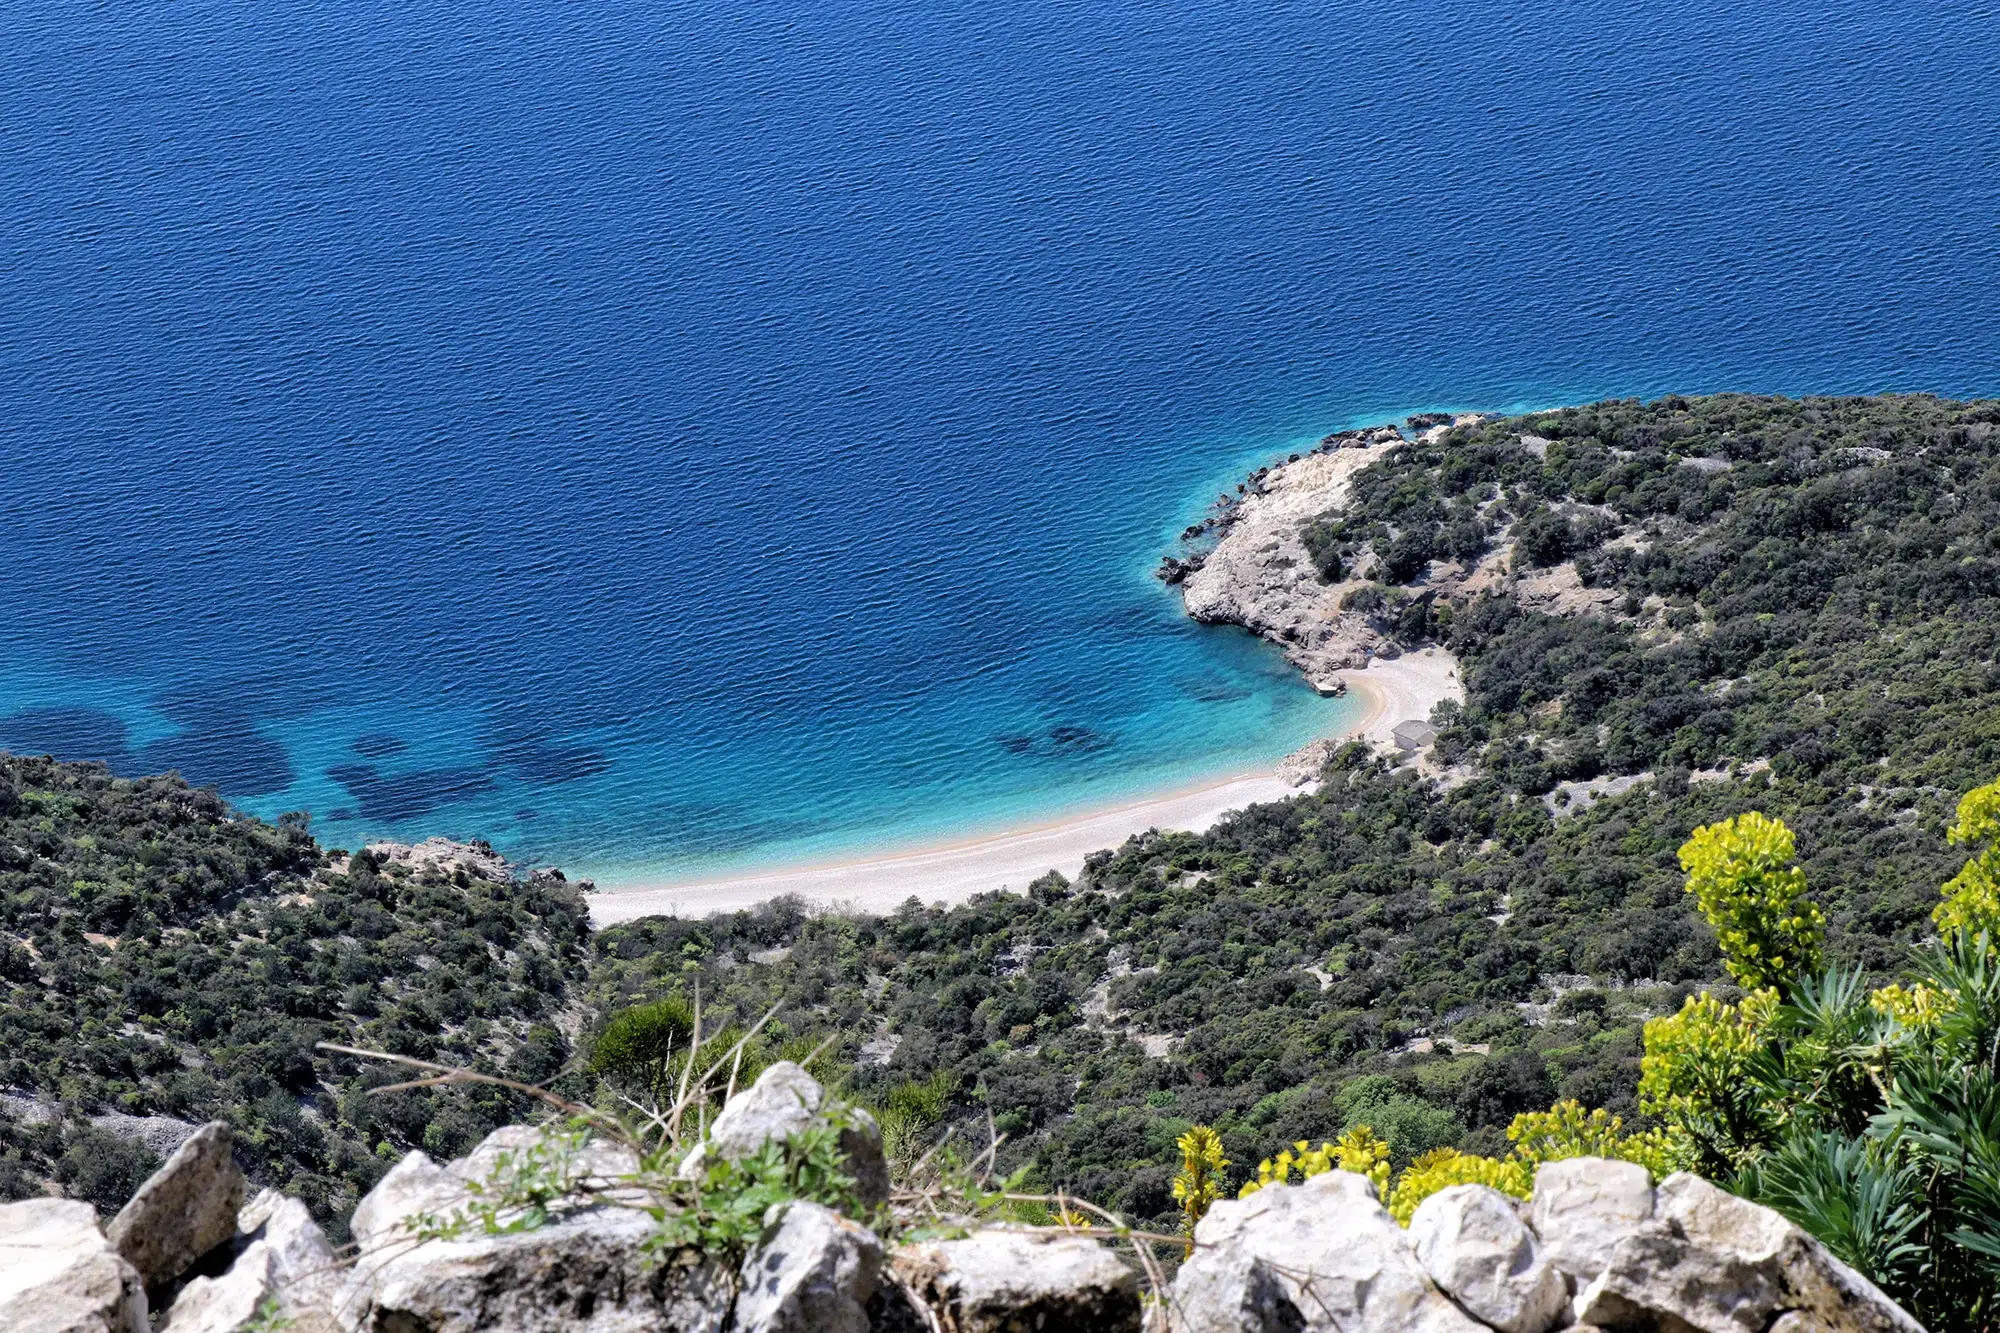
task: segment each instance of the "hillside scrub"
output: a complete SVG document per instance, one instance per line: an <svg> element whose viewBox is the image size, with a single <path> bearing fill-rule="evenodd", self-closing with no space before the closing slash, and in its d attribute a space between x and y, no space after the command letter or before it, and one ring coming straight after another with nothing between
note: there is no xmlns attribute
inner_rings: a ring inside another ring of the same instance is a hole
<svg viewBox="0 0 2000 1333"><path fill-rule="evenodd" d="M465 1151L529 1104L497 1089L450 1088L391 1101L362 1095L390 1075L313 1049L331 1038L545 1079L562 1069L571 1051L554 1022L582 977L587 918L576 891L556 878L501 883L380 864L363 852L337 874L298 818L266 826L176 778L118 779L99 766L0 755L0 1030L0 1089L58 1099L65 1116L44 1126L0 1114L0 1191L13 1198L38 1192L41 1177L110 1180L82 1191L111 1208L151 1167L135 1162L107 1175L101 1132L81 1122L83 1112L229 1119L256 1177L304 1200L335 1229L360 1195L408 1147L447 1156Z"/></svg>

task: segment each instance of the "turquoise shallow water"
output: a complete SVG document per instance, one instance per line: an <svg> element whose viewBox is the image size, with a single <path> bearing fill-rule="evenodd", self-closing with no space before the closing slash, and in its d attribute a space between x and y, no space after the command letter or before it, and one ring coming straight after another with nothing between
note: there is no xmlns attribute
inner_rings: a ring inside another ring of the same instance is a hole
<svg viewBox="0 0 2000 1333"><path fill-rule="evenodd" d="M0 7L9 47L0 189L8 279L0 321L0 745L188 773L264 814L306 808L329 843L446 832L601 875L664 875L920 840L1107 801L1265 762L1337 722L1344 704L1319 700L1243 636L1191 626L1148 572L1169 539L1242 470L1328 429L1431 407L1497 408L1666 391L2000 391L2000 143L1983 122L2000 82L1993 12L1977 6L1653 5L921 5L380 3L293 9L206 0L171 6Z"/></svg>

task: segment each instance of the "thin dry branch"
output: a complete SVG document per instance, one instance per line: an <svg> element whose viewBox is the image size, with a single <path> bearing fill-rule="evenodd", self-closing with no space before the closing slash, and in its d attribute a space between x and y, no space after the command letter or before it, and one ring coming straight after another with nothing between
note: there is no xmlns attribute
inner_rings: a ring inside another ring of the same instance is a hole
<svg viewBox="0 0 2000 1333"><path fill-rule="evenodd" d="M699 1008L696 1014L697 1029L695 1046L690 1050L687 1066L683 1069L683 1092L669 1113L669 1118L674 1134L678 1137L680 1122L690 1102L707 1088L726 1062L741 1052L752 1038L776 1016L782 1006L781 1002L774 1005L753 1025L740 1036L735 1044L712 1064L689 1089L686 1076L701 1048L699 1032Z"/></svg>
<svg viewBox="0 0 2000 1333"><path fill-rule="evenodd" d="M475 1083L505 1088L534 1097L571 1116L601 1123L608 1119L602 1112L585 1104L571 1101L542 1087L503 1077L435 1063L397 1054L327 1042L317 1042L316 1048L330 1052L386 1062L429 1071L427 1078L381 1087L370 1091L378 1093L462 1083Z"/></svg>
<svg viewBox="0 0 2000 1333"><path fill-rule="evenodd" d="M698 980L694 987L692 1045L684 1063L675 1102L669 1117L670 1133L677 1137L681 1115L688 1099L689 1079L702 1045L702 1003L700 986Z"/></svg>

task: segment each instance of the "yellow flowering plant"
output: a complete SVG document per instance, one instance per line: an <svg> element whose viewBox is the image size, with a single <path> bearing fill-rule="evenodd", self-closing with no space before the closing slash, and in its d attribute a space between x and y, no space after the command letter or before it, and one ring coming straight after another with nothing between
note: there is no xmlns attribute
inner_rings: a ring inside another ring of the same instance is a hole
<svg viewBox="0 0 2000 1333"><path fill-rule="evenodd" d="M1949 1010L1949 998L1941 991L1927 983L1919 981L1907 987L1899 983L1887 985L1872 992L1869 998L1870 1006L1879 1014L1895 1023L1902 1031L1913 1036L1922 1036L1935 1031L1939 1023Z"/></svg>
<svg viewBox="0 0 2000 1333"><path fill-rule="evenodd" d="M1438 1148L1417 1157L1391 1184L1391 1148L1368 1125L1357 1125L1336 1142L1322 1142L1317 1148L1304 1140L1259 1164L1256 1177L1243 1185L1238 1197L1247 1197L1271 1185L1288 1183L1295 1172L1301 1181L1338 1168L1369 1177L1386 1209L1406 1227L1417 1206L1434 1192L1458 1184L1485 1184L1522 1199L1530 1197L1537 1168L1544 1162L1579 1156L1604 1156L1639 1162L1657 1177L1674 1170L1667 1134L1657 1130L1639 1135L1625 1135L1622 1120L1601 1110L1588 1111L1574 1100L1564 1100L1544 1112L1518 1114L1506 1132L1514 1147L1503 1160Z"/></svg>
<svg viewBox="0 0 2000 1333"><path fill-rule="evenodd" d="M1686 1164L1789 1216L1935 1328L1986 1332L2000 1308L2000 1047L2000 781L1968 791L1959 803L1948 839L1975 849L1932 913L1939 935L1918 950L1912 976L1869 989L1859 968L1822 969L1821 913L1806 899L1792 835L1781 822L1753 812L1696 830L1680 852L1689 887L1714 930L1730 973L1750 991L1737 1003L1705 993L1645 1025L1641 1108L1661 1119Z"/></svg>
<svg viewBox="0 0 2000 1333"><path fill-rule="evenodd" d="M2000 940L2000 779L1969 792L1958 804L1955 822L1946 833L1950 844L1983 844L1971 860L1942 888L1943 900L1932 914L1941 934L1984 935Z"/></svg>
<svg viewBox="0 0 2000 1333"><path fill-rule="evenodd" d="M1510 1155L1534 1168L1545 1162L1587 1156L1628 1160L1644 1166L1658 1179L1677 1169L1684 1152L1667 1131L1658 1128L1635 1134L1625 1134L1623 1119L1601 1108L1587 1111L1576 1099L1559 1100L1548 1112L1527 1112L1516 1116L1505 1133L1513 1146Z"/></svg>
<svg viewBox="0 0 2000 1333"><path fill-rule="evenodd" d="M1749 1146L1767 1143L1778 1129L1766 1095L1750 1078L1752 1069L1771 1058L1769 1027L1779 1001L1776 990L1759 990L1733 1005L1706 992L1688 998L1677 1013L1652 1019L1644 1025L1639 1099L1642 1110L1667 1122L1690 1149L1690 1164L1712 1175L1731 1172Z"/></svg>
<svg viewBox="0 0 2000 1333"><path fill-rule="evenodd" d="M1182 1155L1182 1166L1172 1182L1172 1195L1182 1212L1182 1225L1187 1234L1192 1235L1197 1224L1221 1194L1223 1173L1230 1164L1225 1155L1220 1137L1212 1127L1196 1125L1178 1138L1175 1143Z"/></svg>
<svg viewBox="0 0 2000 1333"><path fill-rule="evenodd" d="M1806 883L1803 871L1791 864L1795 855L1795 837L1783 823L1753 811L1695 830L1678 855L1687 876L1687 887L1715 931L1728 971L1747 990L1784 989L1793 978L1817 973L1821 966L1824 919L1819 907L1804 898Z"/></svg>
<svg viewBox="0 0 2000 1333"><path fill-rule="evenodd" d="M1390 1146L1364 1124L1316 1147L1304 1140L1260 1164L1242 1194L1343 1168L1369 1176L1385 1208L1404 1226L1424 1199L1455 1184L1481 1184L1526 1199L1542 1164L1573 1156L1607 1156L1640 1163L1656 1178L1689 1167L1786 1214L1938 1330L1989 1333L2000 1308L2000 1008L2000 781L1967 793L1948 835L1976 848L1934 914L1940 935L1919 953L1914 976L1869 990L1859 969L1824 969L1822 912L1806 898L1793 835L1783 822L1752 812L1695 830L1680 852L1688 887L1714 930L1728 970L1747 992L1737 999L1705 991L1645 1025L1639 1106L1662 1125L1632 1135L1617 1116L1570 1101L1514 1118L1505 1159L1434 1149L1392 1176Z"/></svg>
<svg viewBox="0 0 2000 1333"><path fill-rule="evenodd" d="M1535 1165L1512 1158L1501 1160L1439 1147L1417 1157L1399 1177L1383 1203L1399 1225L1407 1227L1418 1205L1431 1195L1460 1183L1485 1185L1522 1200L1532 1195Z"/></svg>

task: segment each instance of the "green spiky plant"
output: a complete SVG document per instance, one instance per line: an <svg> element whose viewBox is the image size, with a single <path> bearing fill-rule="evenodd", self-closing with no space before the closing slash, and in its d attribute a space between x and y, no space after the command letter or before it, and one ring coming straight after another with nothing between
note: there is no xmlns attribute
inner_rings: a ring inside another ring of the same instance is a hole
<svg viewBox="0 0 2000 1333"><path fill-rule="evenodd" d="M1738 1002L1692 996L1679 1013L1647 1023L1641 1103L1668 1124L1682 1162L1789 1216L1939 1332L1988 1333L2000 1325L2000 931L2000 781L1972 791L1961 801L1949 839L1974 847L1974 856L1945 889L1934 918L1940 933L1918 949L1902 982L1870 991L1858 969L1820 969L1820 913L1803 898L1804 878L1790 863L1793 838L1780 822L1752 814L1697 830L1681 854L1692 891L1715 930L1730 971L1749 992Z"/></svg>

